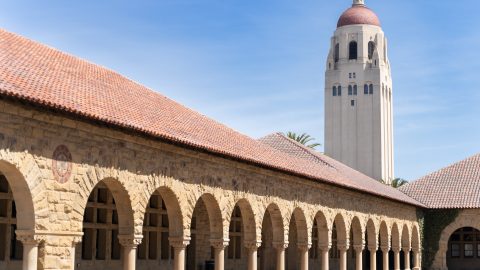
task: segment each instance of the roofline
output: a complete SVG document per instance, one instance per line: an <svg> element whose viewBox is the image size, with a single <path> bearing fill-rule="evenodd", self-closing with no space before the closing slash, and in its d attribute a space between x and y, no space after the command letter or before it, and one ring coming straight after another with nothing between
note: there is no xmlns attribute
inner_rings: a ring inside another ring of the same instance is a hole
<svg viewBox="0 0 480 270"><path fill-rule="evenodd" d="M193 144L186 141L179 140L174 137L157 134L140 129L130 125L124 125L120 122L107 120L92 114L88 114L77 110L70 110L63 106L60 106L50 102L45 102L40 99L12 93L7 90L0 88L0 100L10 100L37 109L46 109L51 112L62 115L66 117L98 125L101 124L105 129L105 125L109 128L115 129L153 140L159 141L181 147L210 154L219 157L251 165L297 177L305 178L317 183L320 181L325 184L339 187L345 189L364 194L372 195L381 198L400 203L410 205L421 208L427 207L417 200L405 194L405 195L418 203L408 202L359 189L340 184L323 178L317 178L307 175L256 161L238 156Z"/></svg>

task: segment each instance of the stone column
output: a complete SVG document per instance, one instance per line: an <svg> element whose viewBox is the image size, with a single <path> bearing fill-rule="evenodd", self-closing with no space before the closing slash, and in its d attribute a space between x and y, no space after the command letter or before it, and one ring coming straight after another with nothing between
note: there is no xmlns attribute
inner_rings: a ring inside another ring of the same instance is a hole
<svg viewBox="0 0 480 270"><path fill-rule="evenodd" d="M309 260L308 252L311 246L311 244L298 244L298 246L300 253L300 270L308 270L308 266Z"/></svg>
<svg viewBox="0 0 480 270"><path fill-rule="evenodd" d="M347 249L348 251L347 245L339 245L337 246L340 254L339 264L340 268L339 270L347 270Z"/></svg>
<svg viewBox="0 0 480 270"><path fill-rule="evenodd" d="M369 248L370 254L370 270L376 270L377 268L376 264L377 258L376 254L378 247L379 246L373 245L369 245L368 250Z"/></svg>
<svg viewBox="0 0 480 270"><path fill-rule="evenodd" d="M37 236L31 231L26 231L16 230L17 239L23 244L23 257L22 270L37 270L38 250L39 241Z"/></svg>
<svg viewBox="0 0 480 270"><path fill-rule="evenodd" d="M404 248L402 249L404 253L404 258L405 270L410 270L411 265L410 264L410 252L411 248L409 246L408 248Z"/></svg>
<svg viewBox="0 0 480 270"><path fill-rule="evenodd" d="M329 246L319 246L319 248L321 252L321 270L329 270L329 251L331 247Z"/></svg>
<svg viewBox="0 0 480 270"><path fill-rule="evenodd" d="M392 248L393 253L394 251L394 270L401 270L400 267L400 248L398 247L394 247L395 248Z"/></svg>
<svg viewBox="0 0 480 270"><path fill-rule="evenodd" d="M214 240L210 240L211 244L214 249L214 250L215 270L224 270L224 261L225 257L224 252L229 243L229 239L216 239Z"/></svg>
<svg viewBox="0 0 480 270"><path fill-rule="evenodd" d="M363 245L354 245L356 263L355 264L355 269L358 270L362 270L363 264L363 254L362 254L364 247Z"/></svg>
<svg viewBox="0 0 480 270"><path fill-rule="evenodd" d="M415 250L413 250L414 265L413 270L421 270L421 263L420 252L421 251L413 249Z"/></svg>
<svg viewBox="0 0 480 270"><path fill-rule="evenodd" d="M118 237L120 245L123 247L124 254L123 259L123 270L135 270L136 264L136 252L137 246L141 243L143 236L141 235L119 235Z"/></svg>
<svg viewBox="0 0 480 270"><path fill-rule="evenodd" d="M285 250L288 246L288 242L287 241L285 242L273 243L273 247L276 249L277 253L277 261L276 270L285 270Z"/></svg>
<svg viewBox="0 0 480 270"><path fill-rule="evenodd" d="M245 246L247 250L248 254L248 270L257 270L257 265L258 267L257 260L257 253L258 249L261 245L261 241L254 241L250 242L245 242Z"/></svg>
<svg viewBox="0 0 480 270"><path fill-rule="evenodd" d="M383 246L381 248L382 252L382 256L383 258L382 260L383 264L383 268L381 269L389 269L389 247Z"/></svg>
<svg viewBox="0 0 480 270"><path fill-rule="evenodd" d="M169 238L170 245L173 247L174 251L174 257L173 270L185 270L185 252L186 248L190 242L190 237L187 237L183 238Z"/></svg>

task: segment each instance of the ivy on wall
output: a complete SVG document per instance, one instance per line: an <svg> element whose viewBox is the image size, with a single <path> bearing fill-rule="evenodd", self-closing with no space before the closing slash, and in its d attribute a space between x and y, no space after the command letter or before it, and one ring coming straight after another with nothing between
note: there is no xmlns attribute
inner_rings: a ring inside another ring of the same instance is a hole
<svg viewBox="0 0 480 270"><path fill-rule="evenodd" d="M419 223L421 235L421 239L423 244L422 263L422 268L428 270L431 266L433 262L435 256L439 248L439 241L443 230L456 219L460 211L461 210L455 209L444 209L440 210L426 210L419 214Z"/></svg>

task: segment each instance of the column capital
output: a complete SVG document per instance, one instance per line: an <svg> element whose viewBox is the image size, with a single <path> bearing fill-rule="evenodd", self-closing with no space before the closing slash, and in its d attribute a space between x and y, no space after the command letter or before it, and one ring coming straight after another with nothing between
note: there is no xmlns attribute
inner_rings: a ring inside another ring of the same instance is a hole
<svg viewBox="0 0 480 270"><path fill-rule="evenodd" d="M311 244L307 243L298 243L297 246L299 250L303 251L307 251L311 248Z"/></svg>
<svg viewBox="0 0 480 270"><path fill-rule="evenodd" d="M222 250L226 248L229 244L229 239L211 239L210 242L212 247L214 247L216 249L222 249Z"/></svg>
<svg viewBox="0 0 480 270"><path fill-rule="evenodd" d="M411 247L402 247L402 249L401 250L405 252L410 252L412 250Z"/></svg>
<svg viewBox="0 0 480 270"><path fill-rule="evenodd" d="M392 247L391 250L396 253L399 253L401 250L401 248L399 247Z"/></svg>
<svg viewBox="0 0 480 270"><path fill-rule="evenodd" d="M321 251L326 251L328 252L331 248L331 244L319 244L318 247Z"/></svg>
<svg viewBox="0 0 480 270"><path fill-rule="evenodd" d="M339 244L341 245L337 245L337 249L340 251L347 251L348 250L348 246L347 245Z"/></svg>
<svg viewBox="0 0 480 270"><path fill-rule="evenodd" d="M244 245L246 249L251 250L257 250L262 244L262 242L260 241L245 241Z"/></svg>
<svg viewBox="0 0 480 270"><path fill-rule="evenodd" d="M189 245L191 238L189 237L169 237L169 242L172 247L177 248L185 248Z"/></svg>
<svg viewBox="0 0 480 270"><path fill-rule="evenodd" d="M284 249L288 248L289 242L287 241L283 241L285 242L279 241L281 242L273 242L272 245L275 249L279 250L280 249Z"/></svg>
<svg viewBox="0 0 480 270"><path fill-rule="evenodd" d="M142 243L143 235L118 235L119 242L121 246L126 247L135 247Z"/></svg>
<svg viewBox="0 0 480 270"><path fill-rule="evenodd" d="M372 252L373 251L377 251L378 249L378 245L368 245L368 250Z"/></svg>
<svg viewBox="0 0 480 270"><path fill-rule="evenodd" d="M383 252L387 252L387 254L390 250L390 247L388 246L380 246L380 248L382 251Z"/></svg>
<svg viewBox="0 0 480 270"><path fill-rule="evenodd" d="M27 245L38 245L44 238L41 236L35 234L34 231L26 230L16 230L15 232L17 240L21 242L22 244Z"/></svg>
<svg viewBox="0 0 480 270"><path fill-rule="evenodd" d="M357 252L362 252L364 248L364 245L362 244L355 244L354 246L353 244L353 249Z"/></svg>

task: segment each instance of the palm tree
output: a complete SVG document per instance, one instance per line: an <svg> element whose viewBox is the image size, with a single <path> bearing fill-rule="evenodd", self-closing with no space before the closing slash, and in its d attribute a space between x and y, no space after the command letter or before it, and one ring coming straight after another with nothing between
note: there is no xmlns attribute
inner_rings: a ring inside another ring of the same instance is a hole
<svg viewBox="0 0 480 270"><path fill-rule="evenodd" d="M310 143L316 139L314 138L309 135L305 133L298 135L294 132L289 131L289 132L286 133L286 136L291 139L298 142L299 143L304 145L307 147L314 149L319 146L321 146L321 144L319 143Z"/></svg>
<svg viewBox="0 0 480 270"><path fill-rule="evenodd" d="M381 180L381 182L387 185L389 185L394 188L398 188L404 185L410 183L406 180L401 178L396 178L392 180L390 184L387 184L385 180Z"/></svg>

